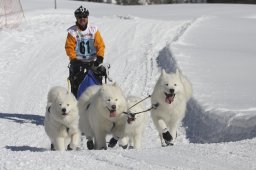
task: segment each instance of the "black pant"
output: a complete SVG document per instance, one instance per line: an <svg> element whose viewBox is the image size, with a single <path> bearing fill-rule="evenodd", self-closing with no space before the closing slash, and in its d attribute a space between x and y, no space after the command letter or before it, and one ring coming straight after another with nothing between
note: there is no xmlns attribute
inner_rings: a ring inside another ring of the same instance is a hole
<svg viewBox="0 0 256 170"><path fill-rule="evenodd" d="M95 70L94 63L95 62L84 62L77 60L72 60L71 62L70 60L69 71L69 78L71 85L71 91L77 98L77 93L79 86L83 80L85 76L86 75L88 70ZM95 76L99 81L102 85L102 76L98 75L95 75Z"/></svg>

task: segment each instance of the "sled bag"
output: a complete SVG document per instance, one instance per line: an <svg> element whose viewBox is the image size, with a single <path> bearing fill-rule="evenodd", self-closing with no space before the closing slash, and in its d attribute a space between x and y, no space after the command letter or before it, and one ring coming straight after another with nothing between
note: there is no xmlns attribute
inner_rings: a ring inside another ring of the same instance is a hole
<svg viewBox="0 0 256 170"><path fill-rule="evenodd" d="M88 72L79 86L77 94L77 99L79 99L79 98L85 90L89 87L93 85L101 85L100 81L95 77L94 73L90 70Z"/></svg>

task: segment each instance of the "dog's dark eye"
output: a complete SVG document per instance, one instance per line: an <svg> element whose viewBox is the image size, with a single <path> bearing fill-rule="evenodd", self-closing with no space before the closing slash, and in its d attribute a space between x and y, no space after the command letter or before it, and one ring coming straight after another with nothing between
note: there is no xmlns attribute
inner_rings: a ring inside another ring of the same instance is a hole
<svg viewBox="0 0 256 170"><path fill-rule="evenodd" d="M167 84L164 85L168 86L168 82Z"/></svg>
<svg viewBox="0 0 256 170"><path fill-rule="evenodd" d="M106 100L110 102L111 100L110 99Z"/></svg>
<svg viewBox="0 0 256 170"><path fill-rule="evenodd" d="M61 106L63 104L58 104Z"/></svg>
<svg viewBox="0 0 256 170"><path fill-rule="evenodd" d="M66 105L69 106L69 104Z"/></svg>
<svg viewBox="0 0 256 170"><path fill-rule="evenodd" d="M115 99L115 101L118 101L118 99Z"/></svg>
<svg viewBox="0 0 256 170"><path fill-rule="evenodd" d="M174 84L174 86L177 86L177 84Z"/></svg>

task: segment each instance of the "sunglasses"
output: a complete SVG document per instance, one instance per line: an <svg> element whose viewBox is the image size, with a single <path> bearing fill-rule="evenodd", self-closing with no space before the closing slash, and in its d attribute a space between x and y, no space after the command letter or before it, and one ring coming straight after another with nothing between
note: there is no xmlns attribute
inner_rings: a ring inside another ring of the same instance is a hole
<svg viewBox="0 0 256 170"><path fill-rule="evenodd" d="M89 17L87 16L83 15L85 16L77 16L78 19L87 18Z"/></svg>

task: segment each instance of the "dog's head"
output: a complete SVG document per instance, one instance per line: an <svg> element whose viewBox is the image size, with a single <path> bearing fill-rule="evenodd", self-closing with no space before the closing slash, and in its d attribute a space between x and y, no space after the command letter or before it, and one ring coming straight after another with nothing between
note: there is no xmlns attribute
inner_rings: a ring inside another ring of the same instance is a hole
<svg viewBox="0 0 256 170"><path fill-rule="evenodd" d="M103 85L101 89L99 91L101 100L101 104L102 104L105 110L108 114L103 116L110 118L112 118L117 117L125 111L127 107L126 101L122 91L118 86L115 82L113 85Z"/></svg>
<svg viewBox="0 0 256 170"><path fill-rule="evenodd" d="M65 118L65 117L70 115L72 114L76 114L77 112L77 102L74 96L70 93L65 93L67 94L62 94L58 95L54 104L55 104L55 108L56 114L59 114L56 116L60 117Z"/></svg>
<svg viewBox="0 0 256 170"><path fill-rule="evenodd" d="M162 70L161 76L160 76L158 84L160 85L160 87L159 89L163 92L160 92L163 97L164 95L165 101L166 103L170 104L175 100L175 96L178 94L183 92L184 91L183 84L181 80L181 75L178 69L177 69L175 73L173 73L169 74L164 71L166 70Z"/></svg>

